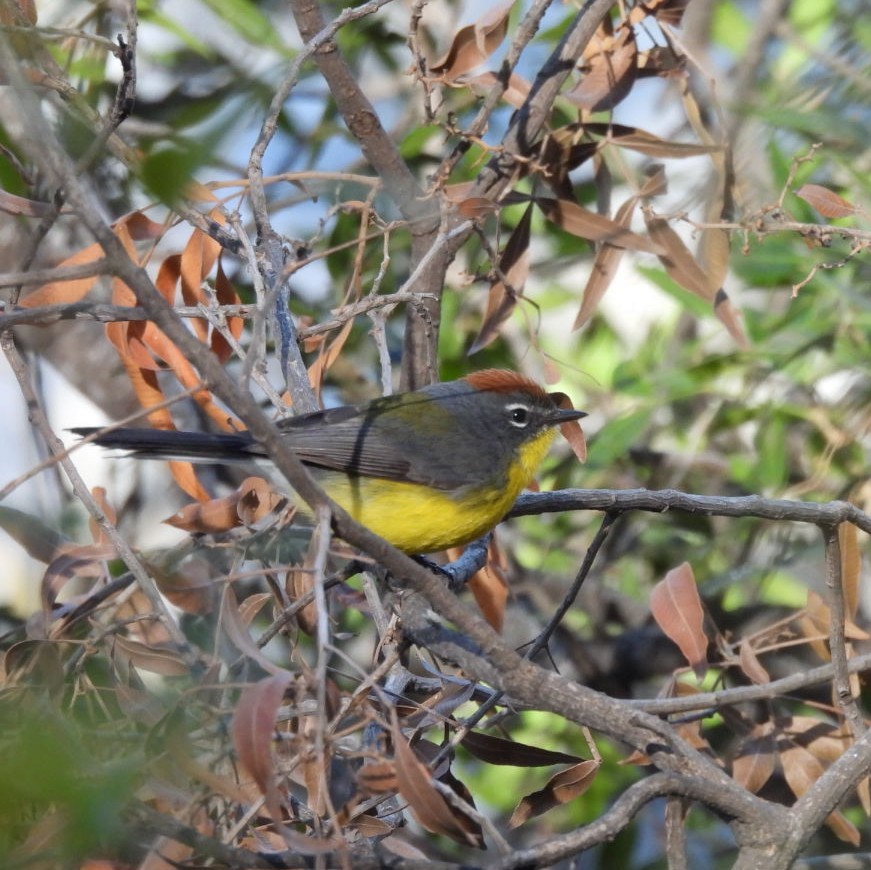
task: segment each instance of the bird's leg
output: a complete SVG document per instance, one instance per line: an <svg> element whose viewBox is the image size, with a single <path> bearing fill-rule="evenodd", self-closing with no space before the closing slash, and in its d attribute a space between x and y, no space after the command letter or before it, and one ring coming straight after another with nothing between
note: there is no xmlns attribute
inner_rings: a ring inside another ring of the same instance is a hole
<svg viewBox="0 0 871 870"><path fill-rule="evenodd" d="M441 565L423 556L416 556L412 557L415 561L432 571L447 578L449 588L455 593L461 591L469 580L486 564L489 545L493 533L488 533L469 544L459 558L445 565Z"/></svg>

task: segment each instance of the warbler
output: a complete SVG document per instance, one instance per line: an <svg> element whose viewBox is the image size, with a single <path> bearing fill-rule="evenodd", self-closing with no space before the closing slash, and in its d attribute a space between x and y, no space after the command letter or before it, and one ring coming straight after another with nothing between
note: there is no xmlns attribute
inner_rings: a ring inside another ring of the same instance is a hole
<svg viewBox="0 0 871 870"><path fill-rule="evenodd" d="M558 425L587 416L583 411L559 408L554 397L533 381L517 373L503 370L481 370L458 380L377 399L361 405L337 407L281 420L277 425L300 460L307 466L324 491L356 520L408 554L429 553L470 542L494 528L509 511L520 492L530 484L553 439ZM262 447L247 433L213 434L167 430L122 428L100 434L97 428L79 428L72 431L84 437L98 432L95 442L105 447L129 450L137 456L175 458L219 462L266 455Z"/></svg>

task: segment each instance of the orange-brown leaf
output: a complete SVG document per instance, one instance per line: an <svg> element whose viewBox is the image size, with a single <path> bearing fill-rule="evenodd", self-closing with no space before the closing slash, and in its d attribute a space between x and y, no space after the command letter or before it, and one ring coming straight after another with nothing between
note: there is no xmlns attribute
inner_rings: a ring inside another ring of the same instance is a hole
<svg viewBox="0 0 871 870"><path fill-rule="evenodd" d="M841 579L845 602L846 615L848 619L854 619L858 610L859 598L859 585L861 573L861 553L858 542L858 530L852 523L843 523L838 526L841 561Z"/></svg>
<svg viewBox="0 0 871 870"><path fill-rule="evenodd" d="M281 674L268 677L244 688L237 703L231 726L233 745L241 763L252 777L263 795L266 808L279 829L284 833L280 797L272 754L272 741L277 714L289 683L289 676Z"/></svg>
<svg viewBox="0 0 871 870"><path fill-rule="evenodd" d="M633 29L627 26L620 28L616 37L603 33L601 28L591 40L584 53L585 63L579 83L565 94L566 99L581 108L594 112L603 111L614 108L627 96L635 81L637 72L636 60L638 51Z"/></svg>
<svg viewBox="0 0 871 870"><path fill-rule="evenodd" d="M529 247L532 209L530 204L512 232L500 257L498 266L500 275L491 286L488 298L488 304L479 333L469 349L468 354L473 354L484 348L498 336L500 328L511 314L522 294L529 273L530 263Z"/></svg>
<svg viewBox="0 0 871 870"><path fill-rule="evenodd" d="M509 824L510 828L518 827L530 818L540 815L557 806L563 805L581 796L591 786L599 767L599 762L592 760L585 760L568 769L555 774L542 789L524 797L513 811Z"/></svg>
<svg viewBox="0 0 871 870"><path fill-rule="evenodd" d="M665 249L655 240L641 236L627 229L616 221L591 211L571 201L540 198L536 200L546 217L570 234L595 242L607 243L617 247L661 255Z"/></svg>
<svg viewBox="0 0 871 870"><path fill-rule="evenodd" d="M813 207L824 217L832 219L853 215L861 210L845 199L827 188L820 185L808 183L803 185L795 191L795 195L802 199Z"/></svg>
<svg viewBox="0 0 871 870"><path fill-rule="evenodd" d="M428 768L419 761L402 733L394 716L392 729L397 783L399 792L406 801L418 822L428 831L446 836L462 844L483 847L483 841L471 821L455 813L442 795L434 786L432 775Z"/></svg>
<svg viewBox="0 0 871 870"><path fill-rule="evenodd" d="M234 493L228 496L188 504L163 522L169 525L193 533L209 534L223 532L241 525L237 510L238 494Z"/></svg>
<svg viewBox="0 0 871 870"><path fill-rule="evenodd" d="M486 12L473 24L461 28L455 35L447 52L430 66L430 72L448 81L452 81L483 63L498 47L507 33L508 21L514 0Z"/></svg>
<svg viewBox="0 0 871 870"><path fill-rule="evenodd" d="M765 723L756 726L747 738L742 742L737 756L732 763L732 775L735 781L752 793L758 793L770 778L775 769L775 742L770 724Z"/></svg>
<svg viewBox="0 0 871 870"><path fill-rule="evenodd" d="M497 632L501 632L504 620L505 609L509 593L509 589L506 577L507 561L494 536L488 546L488 560L484 567L471 577L468 584L476 603L486 620Z"/></svg>
<svg viewBox="0 0 871 870"><path fill-rule="evenodd" d="M701 676L707 667L707 650L708 640L703 629L704 613L691 565L685 562L668 572L663 580L656 584L651 593L650 602L652 615L665 634L678 646L692 668Z"/></svg>
<svg viewBox="0 0 871 870"><path fill-rule="evenodd" d="M666 220L645 213L645 219L651 239L657 243L664 252L659 258L669 276L682 287L697 296L710 302L714 301L715 291L709 285L708 278L680 237Z"/></svg>
<svg viewBox="0 0 871 870"><path fill-rule="evenodd" d="M753 682L759 685L770 682L770 676L761 664L751 643L746 639L739 645L739 660L741 669L748 678Z"/></svg>
<svg viewBox="0 0 871 870"><path fill-rule="evenodd" d="M582 302L573 326L573 330L581 328L590 318L616 275L625 249L605 242L600 246L593 262L588 280L582 292ZM615 216L616 223L628 229L637 203L636 197L632 197L621 205Z"/></svg>

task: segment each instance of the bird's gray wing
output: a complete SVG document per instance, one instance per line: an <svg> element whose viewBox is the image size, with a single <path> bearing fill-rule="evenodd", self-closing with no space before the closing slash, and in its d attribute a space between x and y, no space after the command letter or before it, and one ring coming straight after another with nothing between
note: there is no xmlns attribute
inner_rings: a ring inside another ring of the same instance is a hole
<svg viewBox="0 0 871 870"><path fill-rule="evenodd" d="M426 425L427 406L432 399L421 397L419 407L409 407L408 398L388 397L359 407L345 406L285 420L279 424L291 448L302 461L316 467L389 480L408 481L447 490L474 482L477 476L473 465L466 467L453 451L436 451L434 441L439 435Z"/></svg>

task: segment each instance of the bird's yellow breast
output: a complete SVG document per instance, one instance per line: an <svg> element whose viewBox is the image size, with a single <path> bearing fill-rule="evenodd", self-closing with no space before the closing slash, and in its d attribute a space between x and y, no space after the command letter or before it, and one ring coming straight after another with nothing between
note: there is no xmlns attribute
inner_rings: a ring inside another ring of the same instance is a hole
<svg viewBox="0 0 871 870"><path fill-rule="evenodd" d="M356 520L407 553L428 553L467 543L489 531L504 517L522 490L530 484L554 437L554 430L548 428L520 447L509 467L486 483L447 491L435 489L421 484L361 476L352 476L332 471L320 472L317 478L327 494Z"/></svg>

